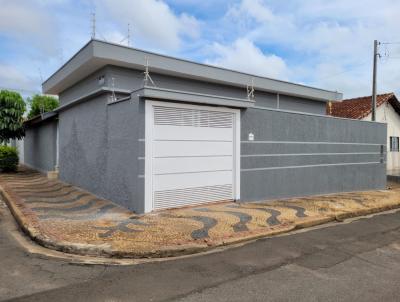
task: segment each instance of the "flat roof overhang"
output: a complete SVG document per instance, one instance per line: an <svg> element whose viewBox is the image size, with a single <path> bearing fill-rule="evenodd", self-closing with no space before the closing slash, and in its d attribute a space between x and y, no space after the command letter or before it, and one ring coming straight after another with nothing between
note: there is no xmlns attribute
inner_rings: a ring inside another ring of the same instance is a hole
<svg viewBox="0 0 400 302"><path fill-rule="evenodd" d="M57 95L97 70L107 65L111 65L140 70L144 70L146 59L148 59L150 72L192 79L207 82L239 87L245 87L253 81L254 89L256 90L283 94L321 101L342 100L342 93L320 89L298 84L263 77L198 63L171 57L112 43L96 40L91 40L58 70L41 85L44 93Z"/></svg>
<svg viewBox="0 0 400 302"><path fill-rule="evenodd" d="M190 92L186 91L166 89L156 87L146 86L131 92L131 96L121 99L123 100L134 99L138 98L147 99L152 99L166 101L171 101L188 103L201 104L205 104L209 105L230 107L245 108L254 107L255 101L248 99L241 99L228 97L224 97L216 95L203 94Z"/></svg>
<svg viewBox="0 0 400 302"><path fill-rule="evenodd" d="M57 117L58 115L58 113L54 111L50 111L52 112L46 112L42 114L35 116L27 120L23 123L25 127L28 127L36 125L41 123L45 121L51 120Z"/></svg>

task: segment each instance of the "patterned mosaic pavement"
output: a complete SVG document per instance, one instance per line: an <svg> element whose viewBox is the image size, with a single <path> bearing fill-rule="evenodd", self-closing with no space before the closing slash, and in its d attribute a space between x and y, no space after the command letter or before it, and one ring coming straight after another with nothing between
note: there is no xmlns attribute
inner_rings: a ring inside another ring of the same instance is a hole
<svg viewBox="0 0 400 302"><path fill-rule="evenodd" d="M340 218L360 215L400 207L400 188L368 192L347 193L254 203L241 204L228 202L162 211L139 216L109 201L97 197L76 187L54 180L49 180L40 173L23 168L16 174L0 174L0 184L4 196L15 216L26 232L43 245L60 250L76 253L123 257L149 257L168 256L195 252L209 248L289 231L298 228L319 224Z"/></svg>

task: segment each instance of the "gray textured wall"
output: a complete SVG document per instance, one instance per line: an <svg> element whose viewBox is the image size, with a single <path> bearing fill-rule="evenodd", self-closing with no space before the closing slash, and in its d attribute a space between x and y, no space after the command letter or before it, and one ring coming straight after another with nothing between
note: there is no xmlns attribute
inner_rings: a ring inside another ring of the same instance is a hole
<svg viewBox="0 0 400 302"><path fill-rule="evenodd" d="M386 124L366 122L268 110L250 108L242 112L241 123L241 201L251 201L326 193L378 189L383 189L386 184L386 175L384 159L385 153L381 154L381 145L386 146ZM255 136L254 142L248 141L248 135L251 131ZM294 142L309 142L307 143L292 143Z"/></svg>
<svg viewBox="0 0 400 302"><path fill-rule="evenodd" d="M386 181L385 164L381 163L382 157L380 145L386 146L386 125L306 114L293 113L262 108L278 108L277 94L256 92L256 106L261 108L251 108L242 111L241 140L241 201L250 201L325 193L384 188ZM97 195L111 200L139 213L143 213L144 201L144 101L125 101L107 105L109 95L104 94L60 112L60 178L90 191ZM111 66L107 66L60 95L61 103L65 104L74 99L98 88L111 86L110 79L114 78L115 89L133 90L143 86L143 72ZM152 73L152 77L158 87L240 98L246 97L245 89L165 76ZM279 95L279 109L320 114L325 114L325 103L289 96ZM97 76L105 74L105 85L98 85ZM249 132L255 133L255 142L247 142Z"/></svg>
<svg viewBox="0 0 400 302"><path fill-rule="evenodd" d="M250 108L241 112L241 201L251 201L326 193L384 188L386 180L384 158L380 145L386 146L386 125L382 124L279 111L275 110ZM144 101L124 101L107 105L108 95L104 94L60 113L60 179L81 187L97 195L111 200L139 213L144 212L144 117ZM255 141L250 143L247 139L250 132L255 135Z"/></svg>
<svg viewBox="0 0 400 302"><path fill-rule="evenodd" d="M100 86L98 78L103 75L105 76L107 68L101 68L95 72L73 86L68 89L64 91L59 95L60 105L64 105L74 100L90 93L100 88L108 86L106 82Z"/></svg>
<svg viewBox="0 0 400 302"><path fill-rule="evenodd" d="M157 87L178 90L229 97L238 98L247 98L246 88L242 88L199 81L151 73L152 78L157 86ZM112 77L116 87L124 89L137 89L143 86L143 71L127 69L113 66L108 66L106 70L106 76L109 82ZM279 108L281 109L325 115L326 102L311 100L291 96L279 95ZM277 94L265 92L257 91L255 93L256 106L270 108L277 108L278 104L278 100Z"/></svg>
<svg viewBox="0 0 400 302"><path fill-rule="evenodd" d="M102 87L112 87L112 78L114 78L114 87L117 89L134 90L143 87L143 71L129 69L113 66L107 66L97 71L82 81L60 94L60 101L62 105ZM178 90L237 98L247 98L246 87L242 88L181 78L157 74L152 72L151 76L157 87ZM279 97L279 109L325 115L325 111L326 103L322 101L308 100L303 98L281 95ZM265 92L257 91L255 93L256 106L270 108L278 108L278 98L277 94ZM98 78L101 74L105 76L105 83L99 86Z"/></svg>
<svg viewBox="0 0 400 302"><path fill-rule="evenodd" d="M137 212L143 212L144 179L140 177L144 172L144 161L137 158L144 156L144 142L140 139L144 138L144 105L140 102L123 102L107 105L108 96L105 94L60 113L60 178L67 182L81 187L101 197L106 198Z"/></svg>
<svg viewBox="0 0 400 302"><path fill-rule="evenodd" d="M57 119L53 119L28 127L26 130L24 141L24 163L29 166L43 172L52 171L55 169L56 161L56 147L57 125Z"/></svg>
<svg viewBox="0 0 400 302"><path fill-rule="evenodd" d="M324 102L311 101L303 98L296 97L284 95L279 95L279 109L293 111L310 113L315 114L326 115L326 103Z"/></svg>

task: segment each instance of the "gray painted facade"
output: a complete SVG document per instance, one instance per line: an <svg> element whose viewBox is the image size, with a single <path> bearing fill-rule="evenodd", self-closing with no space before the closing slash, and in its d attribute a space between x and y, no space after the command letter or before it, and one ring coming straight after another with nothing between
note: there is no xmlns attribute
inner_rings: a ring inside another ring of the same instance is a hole
<svg viewBox="0 0 400 302"><path fill-rule="evenodd" d="M241 201L252 201L327 193L379 189L383 189L386 184L385 159L386 147L386 124L367 122L345 119L338 119L321 116L249 108L242 111L241 126ZM248 133L254 133L255 141L248 141Z"/></svg>
<svg viewBox="0 0 400 302"><path fill-rule="evenodd" d="M385 160L385 151L386 124L343 119L270 109L249 108L241 110L241 202L317 194L374 189L383 189L386 183ZM145 108L143 98L128 98L124 101L109 103L110 95L104 94L59 112L60 158L60 179L83 188L101 197L109 199L138 213L143 213L144 209ZM55 141L56 121L52 120L27 130L25 147L28 164L42 171L52 170L55 163ZM248 133L254 133L255 141L248 141ZM33 161L31 155L42 156Z"/></svg>
<svg viewBox="0 0 400 302"><path fill-rule="evenodd" d="M144 105L140 102L121 102L108 105L108 95L103 95L59 113L60 125L60 179L88 190L101 197L109 199L139 213L143 212L144 188L144 179L139 176L144 174L144 161L139 158L144 156Z"/></svg>
<svg viewBox="0 0 400 302"><path fill-rule="evenodd" d="M385 160L385 151L386 124L365 122L269 109L249 108L241 110L241 202L317 194L375 189L383 189L386 183ZM110 96L106 94L60 112L60 178L65 181L80 186L100 196L111 200L139 213L144 212L144 166L145 162L144 99L131 97L119 102L108 104ZM255 141L248 141L248 133L254 133Z"/></svg>
<svg viewBox="0 0 400 302"><path fill-rule="evenodd" d="M241 202L326 193L384 188L386 181L385 166L386 124L341 119L324 116L326 101L340 97L338 93L241 73L154 54L99 41L93 41L88 44L43 84L45 92L59 93L61 107L57 109L59 124L59 175L62 180L85 189L101 197L109 199L138 213L144 213L145 197L145 103L146 99L174 102L181 102L240 108L241 114L241 161L240 174ZM28 126L25 146L27 163L42 171L54 170L56 158L56 119ZM149 57L151 76L157 87L144 86L143 64L145 56ZM250 83L254 77L255 96L254 100L247 98L246 85ZM255 141L249 141L247 136L254 133Z"/></svg>
<svg viewBox="0 0 400 302"><path fill-rule="evenodd" d="M57 130L57 121L56 117L51 119L45 120L40 123L27 127L24 142L24 164L28 166L43 172L51 171L55 170L56 162L56 152Z"/></svg>
<svg viewBox="0 0 400 302"><path fill-rule="evenodd" d="M60 125L60 179L83 188L101 197L106 198L137 212L143 212L143 205L140 201L144 200L143 193L144 180L137 176L144 173L144 162L137 159L144 154L144 144L142 140L144 136L144 109L140 102L123 102L107 105L109 95L103 95L59 113Z"/></svg>
<svg viewBox="0 0 400 302"><path fill-rule="evenodd" d="M142 88L144 84L144 80L143 71L124 68L113 66L107 66L102 68L75 85L64 91L60 94L60 99L61 105L66 105L89 93L94 93L100 89L114 90L127 95L132 91ZM245 88L236 87L213 83L158 74L151 72L151 76L155 83L157 88L174 90L239 99L247 99L247 92ZM270 92L260 91L255 91L255 106L266 108L278 109L324 115L326 106L325 101L319 101Z"/></svg>

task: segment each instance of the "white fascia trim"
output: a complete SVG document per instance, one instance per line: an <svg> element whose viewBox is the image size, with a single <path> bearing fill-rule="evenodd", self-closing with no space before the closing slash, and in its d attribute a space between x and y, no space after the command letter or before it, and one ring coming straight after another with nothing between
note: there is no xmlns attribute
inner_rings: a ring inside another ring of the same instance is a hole
<svg viewBox="0 0 400 302"><path fill-rule="evenodd" d="M147 213L151 212L154 208L153 199L153 193L152 160L153 150L152 146L153 128L153 110L152 106L153 106L152 102L146 100L145 103L145 175L145 192L144 197L145 195L144 206L144 212Z"/></svg>
<svg viewBox="0 0 400 302"><path fill-rule="evenodd" d="M382 144L375 143L371 143L341 142L322 142L314 141L316 142L304 141L243 141L240 143L247 144L307 144L328 145L351 145L372 146L381 146Z"/></svg>
<svg viewBox="0 0 400 302"><path fill-rule="evenodd" d="M283 166L273 167L253 168L244 169L240 170L243 172L260 171L271 170L292 169L305 168L324 167L343 166L362 165L383 164L385 163L377 162L358 162L356 163L345 163L325 164L306 165L292 166Z"/></svg>

